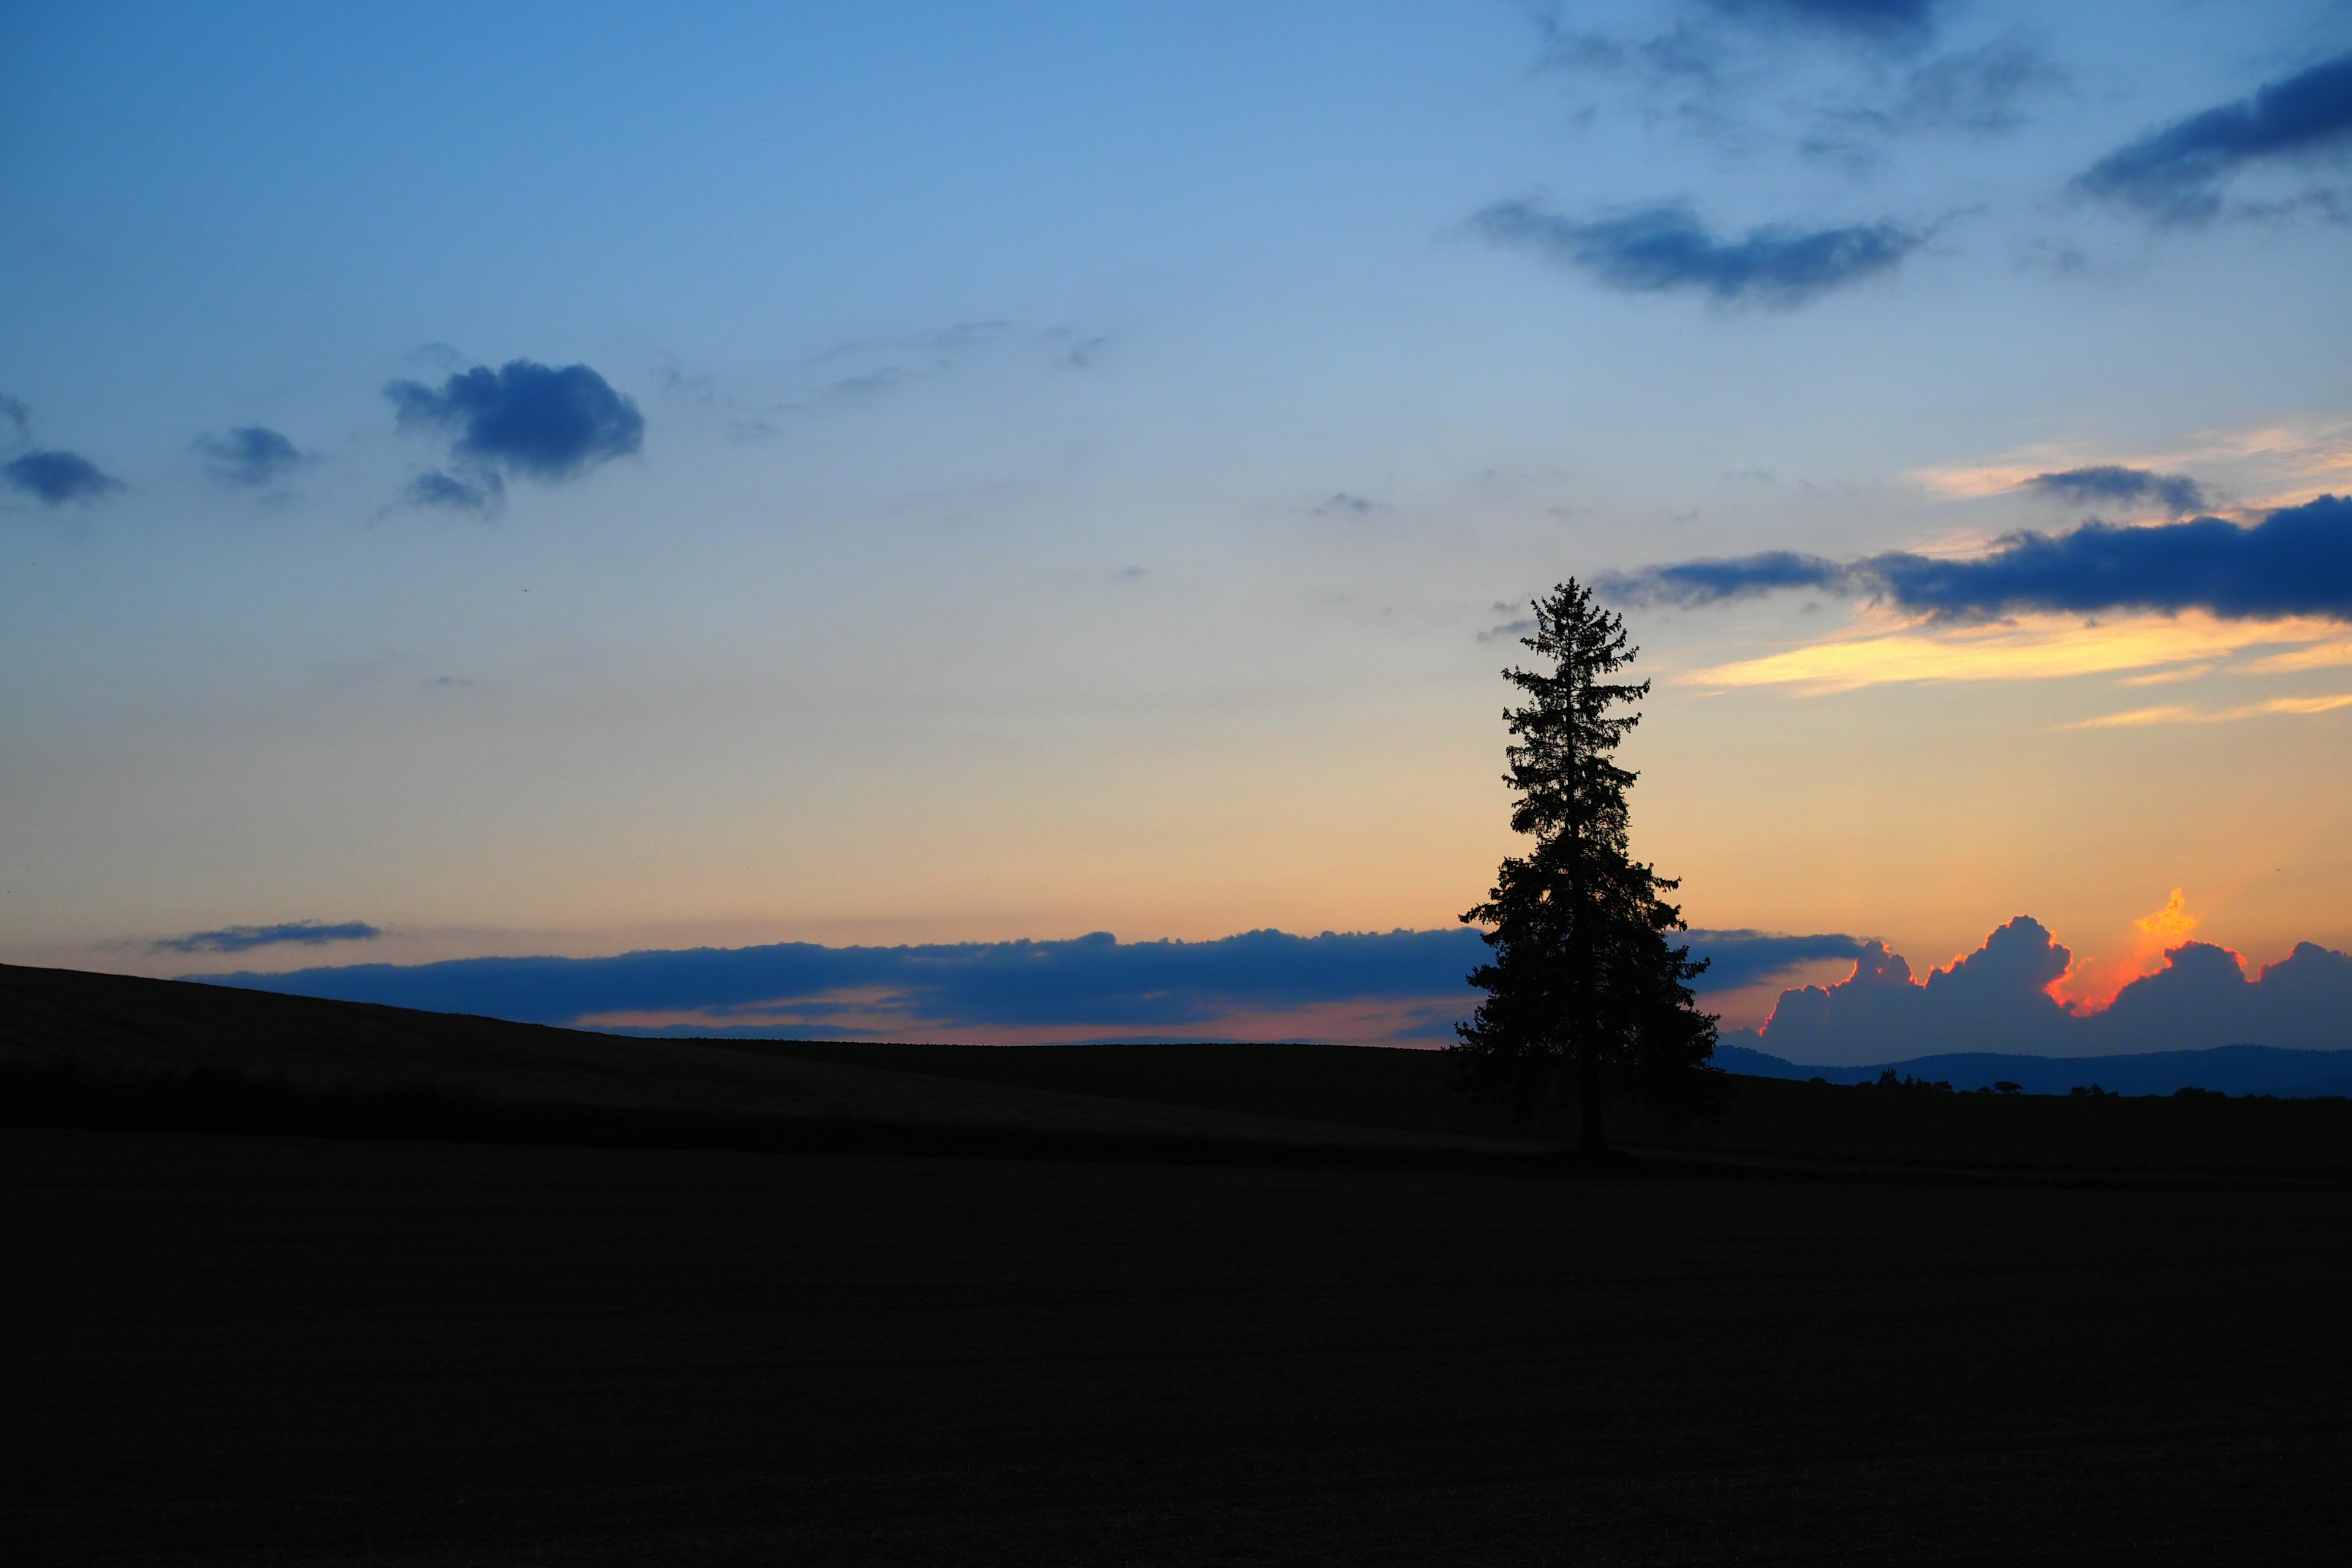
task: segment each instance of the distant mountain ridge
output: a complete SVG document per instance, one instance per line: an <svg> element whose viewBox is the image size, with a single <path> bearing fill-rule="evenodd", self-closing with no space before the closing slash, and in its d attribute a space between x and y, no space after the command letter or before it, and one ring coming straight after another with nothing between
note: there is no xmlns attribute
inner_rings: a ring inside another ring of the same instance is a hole
<svg viewBox="0 0 2352 1568"><path fill-rule="evenodd" d="M2077 1086L2096 1085L2109 1091L2130 1095L2168 1095L2186 1087L2235 1095L2263 1094L2294 1098L2352 1096L2352 1050L2301 1050L2258 1045L2234 1045L2204 1049L2094 1057L2060 1058L1994 1053L1952 1053L1858 1066L1808 1066L1739 1045L1722 1045L1714 1061L1730 1073L1801 1081L1818 1077L1836 1085L1874 1081L1886 1069L1931 1082L1948 1081L1956 1090L1969 1091L2006 1080L2032 1094L2065 1094Z"/></svg>

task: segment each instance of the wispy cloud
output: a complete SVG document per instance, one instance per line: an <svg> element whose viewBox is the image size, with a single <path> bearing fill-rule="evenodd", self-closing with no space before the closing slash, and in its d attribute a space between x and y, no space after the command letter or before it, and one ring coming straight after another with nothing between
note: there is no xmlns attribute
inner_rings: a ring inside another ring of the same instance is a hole
<svg viewBox="0 0 2352 1568"><path fill-rule="evenodd" d="M185 953L235 953L280 944L320 945L335 942L373 940L382 935L380 929L363 922L324 923L313 920L261 926L232 926L156 942L155 950Z"/></svg>
<svg viewBox="0 0 2352 1568"><path fill-rule="evenodd" d="M2221 209L2221 187L2236 173L2248 165L2338 156L2352 149L2352 53L2259 88L2251 97L2204 110L2158 130L2110 153L2075 179L2076 189L2131 208L2161 226L2194 225L2210 221Z"/></svg>
<svg viewBox="0 0 2352 1568"><path fill-rule="evenodd" d="M2222 723L2271 716L2316 715L2352 707L2352 694L2310 697L2283 697L2257 703L2220 710L2200 709L2185 705L2161 705L2096 717L2058 726L2062 730L2130 728L2184 723Z"/></svg>
<svg viewBox="0 0 2352 1568"><path fill-rule="evenodd" d="M2324 620L2231 621L2190 614L2116 619L2088 625L2069 616L1929 630L1913 627L1827 639L1769 655L1697 670L1679 678L1680 683L1721 688L1790 686L1822 694L1886 684L2039 680L2216 662L2248 649L2341 639L2342 627Z"/></svg>
<svg viewBox="0 0 2352 1568"><path fill-rule="evenodd" d="M1735 238L1711 232L1685 205L1665 204L1607 217L1579 219L1546 210L1528 201L1508 201L1489 205L1472 218L1472 229L1496 245L1531 251L1558 266L1583 272L1606 287L1629 293L1696 292L1724 302L1794 308L1837 289L1890 271L1924 242L1927 235L1888 222L1810 229L1785 226L1760 227Z"/></svg>
<svg viewBox="0 0 2352 1568"><path fill-rule="evenodd" d="M194 444L212 459L213 475L224 483L249 489L261 489L313 460L289 438L274 429L257 426L234 428L222 436L201 435Z"/></svg>
<svg viewBox="0 0 2352 1568"><path fill-rule="evenodd" d="M405 499L414 506L466 510L487 514L498 510L504 500L503 484L495 471L481 471L463 479L436 469L417 476L404 489Z"/></svg>

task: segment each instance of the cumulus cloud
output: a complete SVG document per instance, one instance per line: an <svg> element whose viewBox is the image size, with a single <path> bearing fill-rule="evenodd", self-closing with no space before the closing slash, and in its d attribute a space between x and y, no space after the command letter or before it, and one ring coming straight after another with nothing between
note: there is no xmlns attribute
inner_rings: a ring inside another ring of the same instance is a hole
<svg viewBox="0 0 2352 1568"><path fill-rule="evenodd" d="M413 381L394 381L384 388L403 428L454 432L452 457L461 465L551 481L571 478L613 458L636 453L641 447L645 422L635 405L585 364L553 367L517 359L494 371L479 366L448 376L436 390Z"/></svg>
<svg viewBox="0 0 2352 1568"><path fill-rule="evenodd" d="M89 501L122 487L121 482L103 473L94 463L76 453L62 450L30 450L0 467L0 477L11 487L52 506Z"/></svg>
<svg viewBox="0 0 2352 1568"><path fill-rule="evenodd" d="M1556 265L1585 272L1606 287L1631 293L1697 292L1722 300L1788 308L1894 268L1924 241L1925 235L1888 223L1812 229L1767 226L1736 238L1715 235L1683 204L1664 204L1610 217L1584 220L1549 212L1527 201L1508 201L1489 205L1473 217L1472 228L1495 244L1532 251Z"/></svg>
<svg viewBox="0 0 2352 1568"><path fill-rule="evenodd" d="M2120 204L2163 226L2207 223L2221 210L2220 188L2233 174L2251 165L2337 155L2352 149L2352 54L2346 54L2257 89L2251 97L2193 114L2111 153L2076 178L2074 186L2087 195Z"/></svg>
<svg viewBox="0 0 2352 1568"><path fill-rule="evenodd" d="M367 923L355 921L330 924L312 920L262 926L232 926L161 941L153 944L157 950L184 953L236 953L279 944L320 945L333 942L371 940L382 935L380 929Z"/></svg>
<svg viewBox="0 0 2352 1568"><path fill-rule="evenodd" d="M1881 1061L1942 1054L1992 1052L2064 1057L2200 1049L2247 1044L2305 1049L2352 1048L2352 957L2305 942L2250 979L2238 955L2213 944L2189 941L2168 951L2159 970L2126 984L2104 1010L2075 1014L2053 998L2050 987L2067 973L2074 955L2038 921L2021 915L1994 931L1981 948L1918 981L1903 957L1872 942L1844 982L1785 991L1759 1036L1766 1048L1787 1060L1828 1063Z"/></svg>
<svg viewBox="0 0 2352 1568"><path fill-rule="evenodd" d="M234 428L222 436L206 435L197 437L196 447L213 459L212 471L222 482L246 488L263 488L312 460L285 436L267 427L255 426Z"/></svg>
<svg viewBox="0 0 2352 1568"><path fill-rule="evenodd" d="M2129 505L2151 502L2176 516L2200 510L2209 504L2203 488L2188 476L2165 474L2117 465L2099 465L2037 474L2021 487L2064 503L2090 505L2107 502Z"/></svg>
<svg viewBox="0 0 2352 1568"><path fill-rule="evenodd" d="M1365 1008L1385 1019L1376 1038L1441 1042L1477 1000L1465 979L1486 952L1475 930L1294 936L1268 929L1209 942L1120 942L1106 932L1064 941L836 948L807 943L630 953L604 959L488 958L406 966L373 964L206 978L263 989L552 1024L610 1023L684 1032L996 1036L1048 1031L1108 1037L1170 1037L1240 1028L1295 1035L1315 1009ZM1757 984L1802 963L1859 952L1858 938L1736 931L1687 932L1695 952L1714 961L1704 984L1718 991Z"/></svg>
<svg viewBox="0 0 2352 1568"><path fill-rule="evenodd" d="M1855 593L1946 620L1973 620L2022 613L2206 612L2223 618L2273 619L2301 616L2352 622L2352 500L2330 496L2276 510L2251 528L2210 516L2144 528L2092 522L2060 535L2026 531L2002 536L1984 555L1956 560L1896 551L1843 564L1784 552L1683 563L1601 578L1601 590L1622 602L1693 606L1792 587Z"/></svg>

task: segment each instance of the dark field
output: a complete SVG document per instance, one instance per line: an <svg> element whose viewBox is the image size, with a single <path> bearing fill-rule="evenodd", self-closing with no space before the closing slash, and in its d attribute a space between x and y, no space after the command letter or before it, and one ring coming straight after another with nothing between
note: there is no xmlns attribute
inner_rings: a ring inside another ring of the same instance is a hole
<svg viewBox="0 0 2352 1568"><path fill-rule="evenodd" d="M1307 1047L1002 1050L647 1041L107 976L0 968L0 1195L8 1266L0 1319L0 1562L36 1563L1365 1563L2338 1562L2352 1543L2341 1495L2352 1465L2352 1203L2344 1103L2010 1099L1744 1081L1728 1117L1679 1139L1629 1115L1619 1131L1647 1155L1598 1177L1456 1091L1428 1054Z"/></svg>
<svg viewBox="0 0 2352 1568"><path fill-rule="evenodd" d="M2319 1192L2129 1191L1775 1181L1541 1180L1432 1173L893 1159L23 1131L0 1132L7 1248L2 1479L11 1563L1035 1563L2340 1562L2352 1343L2344 1331L2352 1194Z"/></svg>
<svg viewBox="0 0 2352 1568"><path fill-rule="evenodd" d="M1666 1126L1634 1105L1612 1107L1612 1138L1658 1154L1750 1156L1811 1163L2069 1173L2258 1173L2337 1179L2352 1174L2352 1100L2204 1097L2155 1098L1988 1095L1846 1087L1741 1077L1722 1116L1693 1126ZM957 1046L794 1042L730 1047L814 1062L877 1066L971 1081L1428 1132L1573 1138L1574 1105L1522 1130L1505 1110L1462 1094L1442 1053L1319 1045L1115 1046L1014 1049ZM2097 1077L2094 1059L2081 1068L2085 1082Z"/></svg>

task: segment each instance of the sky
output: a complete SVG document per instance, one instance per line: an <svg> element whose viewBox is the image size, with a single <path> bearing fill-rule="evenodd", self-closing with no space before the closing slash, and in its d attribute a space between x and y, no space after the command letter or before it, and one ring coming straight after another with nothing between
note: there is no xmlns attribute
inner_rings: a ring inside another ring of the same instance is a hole
<svg viewBox="0 0 2352 1568"><path fill-rule="evenodd" d="M1444 1037L1458 923L1508 852L1500 676L1531 596L1575 575L1625 613L1654 688L1633 741L1634 849L1681 886L1727 1030L1793 1007L1776 1044L1857 1061L1903 1030L1835 986L1907 985L1989 952L2053 1050L2118 1049L2125 988L2225 956L2250 996L2352 946L2352 7L2184 1L2052 8L1976 0L1686 0L1592 5L1438 4L332 8L18 4L0 24L0 960L151 973L401 973L436 996L441 963L756 950L765 976L551 1000L517 980L489 1008L611 1025L1047 1039L1187 1033L1428 1042ZM1092 1011L908 978L921 964L1065 964ZM2348 1046L2248 1001L2211 1026Z"/></svg>

